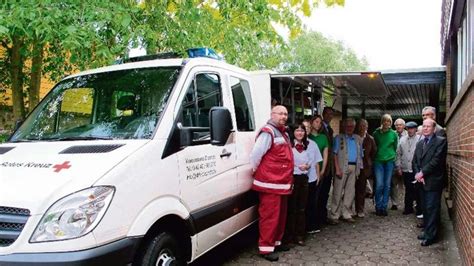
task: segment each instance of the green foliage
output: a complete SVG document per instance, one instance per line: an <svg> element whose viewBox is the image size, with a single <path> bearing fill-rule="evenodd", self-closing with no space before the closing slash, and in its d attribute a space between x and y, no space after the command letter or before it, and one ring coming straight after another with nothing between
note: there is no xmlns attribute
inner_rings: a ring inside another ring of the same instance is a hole
<svg viewBox="0 0 474 266"><path fill-rule="evenodd" d="M172 51L184 54L185 50L192 47L212 47L225 56L227 62L249 69L274 68L283 60L286 44L275 28L276 24L289 30L291 39L301 34L301 16L310 16L312 9L322 2L328 5L342 5L344 0L185 0L118 0L114 1L92 0L21 0L21 1L0 1L0 45L4 48L0 57L0 89L13 88L14 119L21 119L25 112L22 96L27 95L33 103L38 100L27 93L37 94L38 79L32 78L34 73L49 76L54 82L62 77L75 71L107 65L128 53L128 48L143 45L149 53ZM38 59L37 64L31 67L34 58Z"/></svg>
<svg viewBox="0 0 474 266"><path fill-rule="evenodd" d="M31 1L2 1L0 12L0 43L3 48L0 58L2 65L0 69L0 88L10 87L13 92L13 108L15 119L23 119L24 109L22 96L26 94L36 104L39 94L39 85L40 79L31 79L35 72L37 76L46 75L55 81L66 75L78 70L102 66L110 63L119 55L124 54L128 49L132 26L131 24L133 14L140 11L135 1L68 0L57 1L51 0L33 0Z"/></svg>
<svg viewBox="0 0 474 266"><path fill-rule="evenodd" d="M349 71L360 71L367 70L368 64L366 58L359 59L353 50L347 47L341 41L335 41L325 37L321 34L317 32L306 32L290 42L289 46L288 55L279 68L289 72L326 72Z"/></svg>
<svg viewBox="0 0 474 266"><path fill-rule="evenodd" d="M277 52L285 46L284 39L276 32L275 25L283 26L294 36L299 34L301 27L301 20L299 15L309 16L312 10L321 0L294 0L290 1L282 0L256 0L252 1L244 0L173 1L145 0L141 6L143 10L141 20L145 22L138 26L136 36L147 49L148 53L153 53L172 50L183 54L188 47L213 47L219 52L224 54L227 62L249 69L274 68L281 59L281 54Z"/></svg>
<svg viewBox="0 0 474 266"><path fill-rule="evenodd" d="M9 134L8 133L4 133L0 132L0 143L6 142L9 137Z"/></svg>

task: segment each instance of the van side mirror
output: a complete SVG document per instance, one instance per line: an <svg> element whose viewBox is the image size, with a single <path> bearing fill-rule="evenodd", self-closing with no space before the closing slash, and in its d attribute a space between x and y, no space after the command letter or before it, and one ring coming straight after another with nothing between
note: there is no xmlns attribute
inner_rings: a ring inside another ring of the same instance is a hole
<svg viewBox="0 0 474 266"><path fill-rule="evenodd" d="M210 126L211 144L218 146L224 146L226 143L229 136L233 129L231 116L230 112L227 108L223 107L212 107L210 111Z"/></svg>

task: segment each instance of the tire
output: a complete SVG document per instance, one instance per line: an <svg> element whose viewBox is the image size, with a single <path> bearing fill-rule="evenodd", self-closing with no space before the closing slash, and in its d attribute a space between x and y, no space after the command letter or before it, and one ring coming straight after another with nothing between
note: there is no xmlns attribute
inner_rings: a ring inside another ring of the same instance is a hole
<svg viewBox="0 0 474 266"><path fill-rule="evenodd" d="M149 242L143 255L140 265L145 266L177 266L185 265L185 261L182 250L180 250L178 243L175 237L169 233L165 232L160 232Z"/></svg>

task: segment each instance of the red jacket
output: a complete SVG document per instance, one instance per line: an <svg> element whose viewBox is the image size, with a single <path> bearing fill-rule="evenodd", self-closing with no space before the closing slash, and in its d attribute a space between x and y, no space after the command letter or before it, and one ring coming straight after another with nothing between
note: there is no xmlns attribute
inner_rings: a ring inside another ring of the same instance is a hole
<svg viewBox="0 0 474 266"><path fill-rule="evenodd" d="M293 182L293 171L294 163L292 150L289 138L284 128L277 128L272 125L268 124L262 128L258 134L259 135L263 132L271 133L272 139L272 143L271 147L262 158L260 163L254 175L254 181L251 189L261 192L286 195L287 194L291 194Z"/></svg>

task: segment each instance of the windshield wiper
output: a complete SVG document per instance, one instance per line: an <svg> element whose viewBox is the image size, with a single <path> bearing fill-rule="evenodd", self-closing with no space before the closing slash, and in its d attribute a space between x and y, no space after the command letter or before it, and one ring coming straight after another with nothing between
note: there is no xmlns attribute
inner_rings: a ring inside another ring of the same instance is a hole
<svg viewBox="0 0 474 266"><path fill-rule="evenodd" d="M64 137L50 138L46 138L42 140L51 141L65 141L84 140L110 140L114 139L110 137L96 136L72 136L68 137Z"/></svg>
<svg viewBox="0 0 474 266"><path fill-rule="evenodd" d="M39 139L18 139L16 140L9 141L7 142L14 143L29 142L34 141Z"/></svg>

